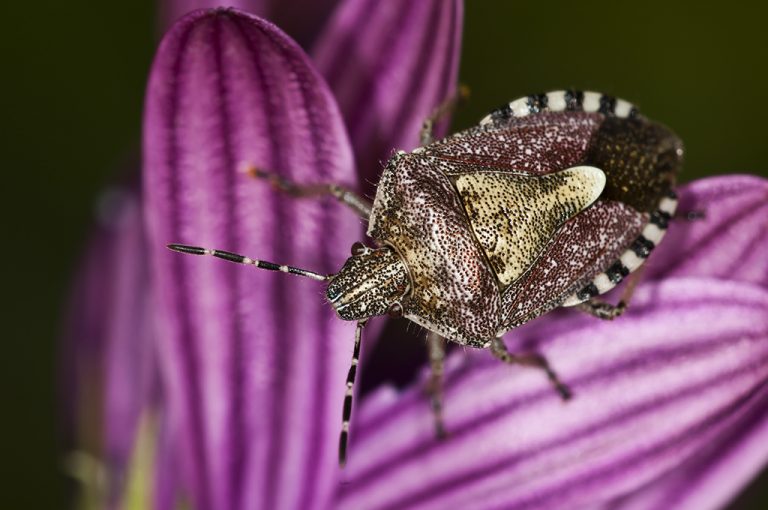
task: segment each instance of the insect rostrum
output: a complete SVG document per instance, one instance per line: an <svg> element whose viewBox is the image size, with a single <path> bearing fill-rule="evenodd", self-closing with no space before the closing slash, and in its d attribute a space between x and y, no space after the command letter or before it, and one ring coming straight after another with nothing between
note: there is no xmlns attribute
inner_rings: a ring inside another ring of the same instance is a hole
<svg viewBox="0 0 768 510"><path fill-rule="evenodd" d="M477 126L433 142L428 131L421 138L428 143L409 153L398 152L385 165L372 206L355 193L333 184L290 183L262 170L252 170L251 175L269 180L277 189L299 197L331 195L367 219L375 247L353 246L352 255L336 275L328 275L254 259L224 251L170 244L171 249L329 281L326 296L342 320L358 321L352 365L348 374L340 446L340 462L344 464L361 332L367 318L385 314L400 315L428 329L440 341L429 340L433 370L441 374L443 339L479 348L488 348L501 361L543 368L563 399L571 395L543 358L534 353L510 354L501 340L502 334L556 307L573 305L599 318L612 319L625 310L639 272L635 272L661 240L678 203L672 187L682 162L682 142L667 128L644 117L628 102L593 92L557 91L520 98L492 112ZM627 277L632 278L620 303L614 306L596 299ZM438 432L442 432L440 380L431 385Z"/></svg>

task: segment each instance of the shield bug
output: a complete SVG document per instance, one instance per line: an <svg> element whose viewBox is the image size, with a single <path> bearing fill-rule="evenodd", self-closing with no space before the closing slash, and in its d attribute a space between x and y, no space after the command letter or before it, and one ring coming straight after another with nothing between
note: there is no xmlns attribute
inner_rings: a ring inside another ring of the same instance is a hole
<svg viewBox="0 0 768 510"><path fill-rule="evenodd" d="M613 319L625 310L642 264L662 238L678 203L672 187L682 162L682 143L669 129L640 115L630 103L594 92L558 91L520 98L492 112L474 127L433 142L430 127L452 104L442 105L425 123L420 147L409 153L399 151L386 163L373 204L336 184L300 185L254 167L252 176L270 181L278 189L298 197L331 195L368 220L368 235L375 241L373 248L355 242L351 256L336 274L327 275L218 250L174 244L168 246L175 251L215 257L328 282L326 296L342 320L357 321L353 358L348 374L339 449L340 464L345 462L353 391L362 330L368 318L379 315L403 316L427 329L433 374L430 384L438 434L442 433L441 379L445 340L488 350L502 362L541 367L564 399L570 395L543 357L534 353L510 354L500 337L506 332L554 308L574 306L602 319ZM596 299L627 277L631 278L617 306Z"/></svg>

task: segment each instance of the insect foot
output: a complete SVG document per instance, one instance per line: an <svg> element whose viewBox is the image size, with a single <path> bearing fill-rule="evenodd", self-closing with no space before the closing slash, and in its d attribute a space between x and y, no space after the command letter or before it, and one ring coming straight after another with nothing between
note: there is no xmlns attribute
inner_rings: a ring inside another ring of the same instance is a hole
<svg viewBox="0 0 768 510"><path fill-rule="evenodd" d="M622 315L626 311L628 306L625 301L620 301L616 306L600 300L591 300L578 305L579 309L588 313L598 318L605 320L612 320Z"/></svg>
<svg viewBox="0 0 768 510"><path fill-rule="evenodd" d="M367 221L371 211L371 204L364 198L346 187L336 184L298 184L276 173L267 171L251 164L246 164L243 168L244 173L251 178L267 182L275 189L296 198L313 198L325 196L329 196L351 209Z"/></svg>
<svg viewBox="0 0 768 510"><path fill-rule="evenodd" d="M691 210L687 211L681 211L676 214L673 219L677 220L688 221L697 221L706 219L706 212L703 210Z"/></svg>

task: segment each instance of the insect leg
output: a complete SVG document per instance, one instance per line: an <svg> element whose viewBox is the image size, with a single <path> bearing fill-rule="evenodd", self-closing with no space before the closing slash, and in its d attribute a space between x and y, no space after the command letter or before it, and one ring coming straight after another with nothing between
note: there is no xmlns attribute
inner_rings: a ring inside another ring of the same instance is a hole
<svg viewBox="0 0 768 510"><path fill-rule="evenodd" d="M351 413L352 409L352 402L354 391L354 386L359 356L362 330L365 325L365 321L358 321L356 328L353 355L347 377L345 397L344 401L342 419L342 427L339 440L339 464L342 468L346 463Z"/></svg>
<svg viewBox="0 0 768 510"><path fill-rule="evenodd" d="M434 421L436 435L438 439L443 439L447 436L443 420L443 383L445 348L445 339L436 333L430 331L427 336L431 374L427 390L429 394Z"/></svg>
<svg viewBox="0 0 768 510"><path fill-rule="evenodd" d="M611 320L623 314L628 308L631 298L644 270L645 266L641 266L635 272L631 273L627 280L627 284L623 291L620 299L617 305L613 305L597 298L593 298L576 306L580 310L601 319L607 320Z"/></svg>
<svg viewBox="0 0 768 510"><path fill-rule="evenodd" d="M504 362L510 364L516 364L538 368L544 371L557 392L563 400L567 400L571 398L572 394L570 390L565 384L561 382L544 357L538 354L533 353L515 354L510 353L501 338L494 338L491 343L490 350L495 357Z"/></svg>
<svg viewBox="0 0 768 510"><path fill-rule="evenodd" d="M335 184L299 184L285 178L277 174L250 165L246 167L246 173L253 178L267 181L275 188L296 198L307 198L325 196L330 195L338 201L355 211L360 216L367 220L370 215L372 207L370 201L350 190L342 186Z"/></svg>
<svg viewBox="0 0 768 510"><path fill-rule="evenodd" d="M460 102L469 97L469 88L464 85L460 85L455 92L432 111L429 117L424 120L420 133L420 144L423 146L431 144L434 140L433 133L434 125L441 120L452 113Z"/></svg>
<svg viewBox="0 0 768 510"><path fill-rule="evenodd" d="M704 210L698 209L686 211L677 211L673 218L674 220L691 221L705 220L706 214Z"/></svg>

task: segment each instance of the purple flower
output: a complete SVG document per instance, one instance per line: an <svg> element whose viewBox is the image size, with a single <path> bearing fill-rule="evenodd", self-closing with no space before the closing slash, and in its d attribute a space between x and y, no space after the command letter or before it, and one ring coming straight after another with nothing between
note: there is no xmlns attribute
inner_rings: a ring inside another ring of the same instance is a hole
<svg viewBox="0 0 768 510"><path fill-rule="evenodd" d="M253 165L303 183L338 183L370 194L381 162L395 149L415 147L421 122L455 87L462 2L344 0L309 50L314 60L273 24L235 10L198 10L174 24L159 47L148 86L144 138L144 213L148 227L146 248L138 243L119 252L150 263L150 277L123 278L115 288L130 298L146 294L147 316L134 324L152 324L147 349L124 355L140 373L156 365L163 391L138 391L107 418L123 415L122 428L108 427L122 459L106 470L135 472L136 462L126 469L141 415L149 408L157 418L151 452L143 464L156 508L173 508L180 500L197 509L281 508L659 508L721 508L761 468L768 456L765 437L768 366L768 182L755 177L722 177L696 182L681 189L681 210L705 212L704 220L674 222L663 244L654 253L628 314L613 322L602 322L570 310L557 311L511 332L505 340L512 350L538 350L549 358L576 395L563 405L538 372L501 365L485 351L454 350L447 361L445 411L448 439L437 441L425 392L426 374L402 391L386 385L356 402L349 466L341 472L335 462L345 375L351 355L354 325L338 320L324 300L322 284L207 259L181 256L164 249L168 242L189 242L332 274L340 268L352 243L363 238L364 227L354 215L331 200L293 199L242 171ZM136 326L98 314L106 329L135 333ZM152 377L113 372L123 390ZM98 297L81 309L100 311L106 302ZM364 334L364 348L376 340ZM127 334L117 336L125 350Z"/></svg>
<svg viewBox="0 0 768 510"><path fill-rule="evenodd" d="M253 303L231 291L230 285L245 274L218 267L210 274L189 266L200 277L223 284L221 291L189 292L193 300L205 295L203 306L224 306L234 321L208 321L192 334L177 330L165 311L165 292L173 299L186 291L155 270L152 284L145 264L149 262L137 207L118 213L135 215L130 232L111 227L99 233L77 284L65 357L67 400L70 410L83 400L90 407L89 416L70 416L71 467L84 482L88 499L115 506L139 499L162 509L190 499L200 508L233 508L256 499L259 505L326 505L332 496L338 475L335 458L341 400L327 398L333 387L343 390L343 376L349 362L350 326L334 319L312 283L275 280L270 290L263 287L271 280L251 273ZM159 54L148 99L147 116L159 115L158 122L147 122L147 161L156 153L175 173L179 165L204 171L194 178L207 180L200 189L216 190L220 216L206 205L200 216L227 226L221 233L241 222L246 249L334 271L363 230L360 222L332 204L288 201L241 174L239 163L258 163L279 171L296 171L298 180L325 179L357 187L353 154L335 100L295 44L270 25L239 14L218 11L193 15L173 28ZM385 52L388 62L336 81L343 87L372 88L365 95L371 117L363 116L370 133L358 143L378 148L356 150L357 158L368 161L367 174L374 178L379 159L385 158L396 143L383 141L380 126L393 113L404 122L405 135L416 141L420 121L449 93L457 70L460 3L420 2L415 23L391 36L368 30L367 39L395 43L401 58ZM447 82L420 91L420 105L404 104L376 115L382 108L378 79L398 75L395 90L413 90L420 76L401 77L397 64L411 68L432 53ZM207 122L209 139L162 133L169 109L185 119L179 124ZM345 40L354 46L362 34L349 31L348 12L360 17L360 2L345 2L328 32L348 31ZM149 340L145 320L130 320L133 308L122 310L117 305L136 301L146 305L156 337ZM197 228L188 234L174 232L172 237L235 244L211 231L207 236ZM160 165L147 174L150 200L154 191L164 191ZM90 447L79 438L94 420L104 431ZM240 211L236 200L221 200L236 184L251 211ZM117 371L102 352L142 351L124 358ZM110 400L107 394L89 392L94 376L97 388L105 384L127 398ZM388 15L381 31L391 31L396 4L372 17L373 23ZM273 404L284 403L279 415L261 406L242 406L257 397ZM220 109L223 89L208 86L231 86L232 110ZM137 389L159 379L162 387L149 397ZM280 216L288 241L276 238L276 217ZM145 416L149 415L157 437L146 438ZM177 263L164 249L156 254L160 263ZM326 56L332 56L333 37L323 36ZM151 494L142 494L142 486L155 477ZM175 222L176 215L163 212L153 217ZM248 320L243 321L233 304L240 301ZM163 198L149 206L175 207ZM242 342L224 340L232 334L242 335ZM294 77L293 88L285 89L287 76ZM245 216L231 224L233 210ZM104 448L115 450L119 455L104 456ZM434 38L413 38L429 31ZM211 82L221 70L229 74ZM220 398L212 389L234 397ZM163 54L170 67L162 70ZM167 160L170 150L179 160ZM284 489L297 486L295 495Z"/></svg>

